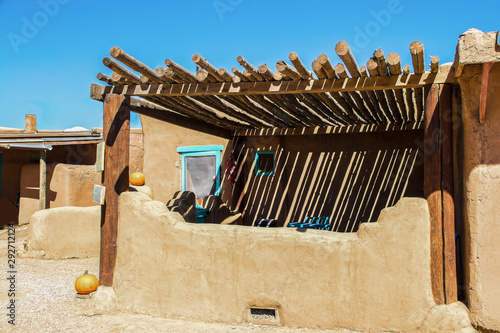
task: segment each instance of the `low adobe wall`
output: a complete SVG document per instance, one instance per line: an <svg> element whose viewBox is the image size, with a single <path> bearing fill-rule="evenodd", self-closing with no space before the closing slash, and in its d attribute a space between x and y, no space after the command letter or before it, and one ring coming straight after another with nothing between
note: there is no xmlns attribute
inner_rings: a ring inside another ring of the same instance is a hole
<svg viewBox="0 0 500 333"><path fill-rule="evenodd" d="M241 322L247 319L249 306L277 308L282 325L333 328L338 327L375 331L414 331L423 323L429 310L434 307L430 281L429 213L426 200L416 198L404 198L396 206L383 210L377 223L363 224L357 234L348 234L310 230L303 233L291 228L262 228L227 225L193 224L185 223L179 215L168 211L163 203L151 200L143 194L129 192L120 195L117 261L113 287L120 304L127 309L149 314L206 321Z"/></svg>
<svg viewBox="0 0 500 333"><path fill-rule="evenodd" d="M500 54L497 44L497 33L471 29L460 36L457 48L458 61L464 64L462 73L459 79L462 101L461 127L457 128L461 139L460 146L461 159L459 161L462 173L461 183L464 187L463 208L465 238L463 244L465 248L466 289L468 300L468 304L473 322L478 328L500 332L500 258L498 254L500 250L500 207L499 203L500 189L500 62ZM480 123L479 116L483 62L495 62L489 73L485 116L485 123Z"/></svg>
<svg viewBox="0 0 500 333"><path fill-rule="evenodd" d="M52 208L68 206L88 207L98 205L93 200L93 189L95 184L101 184L101 174L95 171L95 165L75 165L58 163L47 165L47 208ZM39 210L39 164L27 164L23 166L21 174L21 193L19 211L19 224L24 224L29 222L33 213Z"/></svg>
<svg viewBox="0 0 500 333"><path fill-rule="evenodd" d="M500 165L490 166L481 165L473 169L469 175L466 188L470 238L468 243L470 244L468 261L469 277L469 307L473 321L476 326L500 332L500 258L498 254L500 250L500 207L499 203L500 193Z"/></svg>
<svg viewBox="0 0 500 333"><path fill-rule="evenodd" d="M100 228L101 206L96 206L92 207L64 207L48 209L34 213L30 221L30 231L28 247L28 254L40 256L51 259L62 258L82 258L99 256L100 250Z"/></svg>

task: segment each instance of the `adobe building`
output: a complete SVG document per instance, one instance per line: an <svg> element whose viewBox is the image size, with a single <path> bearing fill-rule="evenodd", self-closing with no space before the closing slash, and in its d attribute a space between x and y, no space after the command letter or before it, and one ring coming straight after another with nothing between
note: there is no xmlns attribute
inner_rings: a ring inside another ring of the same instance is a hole
<svg viewBox="0 0 500 333"><path fill-rule="evenodd" d="M101 226L100 288L112 286L120 306L149 314L225 322L249 322L308 327L349 328L354 330L443 332L450 329L463 332L500 330L499 236L500 152L500 50L497 33L472 29L459 36L455 63L439 64L439 57L432 57L427 71L422 42L411 43L412 67L402 64L398 54L379 51L361 67L344 41L337 44L334 51L342 61L335 66L327 55L320 55L309 70L293 51L287 61L277 61L275 72L265 65L255 67L242 57L236 58L242 69L217 69L197 53L192 59L201 69L195 74L166 58L166 67L153 70L115 46L103 63L113 71L113 76L97 75L108 86L91 85L91 98L103 101L104 137L108 153L103 185L107 188ZM238 226L188 222L165 206L178 191L193 192L198 200L213 195L242 216ZM128 171L129 111L140 113L144 135L144 174L155 195L155 200L142 193L127 192L129 182L121 176ZM315 230L306 219L322 217L328 230ZM262 219L276 220L276 228L255 228Z"/></svg>
<svg viewBox="0 0 500 333"><path fill-rule="evenodd" d="M95 171L97 143L102 142L102 129L87 130L82 128L74 128L61 131L57 130L36 130L36 116L26 114L25 129L0 129L0 209L3 213L0 219L0 226L5 226L12 222L20 225L28 223L34 212L48 208L70 206L85 207L97 205L92 199L93 185L101 183L101 174ZM130 162L134 168L142 170L142 130L133 130L131 137L132 145L131 149L133 158Z"/></svg>

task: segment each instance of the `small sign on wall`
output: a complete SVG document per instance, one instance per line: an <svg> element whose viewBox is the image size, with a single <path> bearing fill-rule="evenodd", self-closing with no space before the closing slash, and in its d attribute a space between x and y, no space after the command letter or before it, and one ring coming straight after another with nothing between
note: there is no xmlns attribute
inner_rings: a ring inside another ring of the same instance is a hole
<svg viewBox="0 0 500 333"><path fill-rule="evenodd" d="M103 141L104 142L100 142L97 146L96 168L97 173L98 172L100 172L104 171L104 164L105 146L105 142Z"/></svg>
<svg viewBox="0 0 500 333"><path fill-rule="evenodd" d="M104 186L98 185L94 185L93 197L93 201L102 205L105 203L105 197L106 187Z"/></svg>

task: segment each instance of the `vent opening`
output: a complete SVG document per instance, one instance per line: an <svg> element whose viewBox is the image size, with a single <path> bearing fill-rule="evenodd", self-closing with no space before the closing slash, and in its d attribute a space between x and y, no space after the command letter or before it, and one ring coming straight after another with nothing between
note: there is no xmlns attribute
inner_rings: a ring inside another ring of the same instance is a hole
<svg viewBox="0 0 500 333"><path fill-rule="evenodd" d="M272 308L259 308L254 307L250 308L250 317L252 320L263 321L275 322L277 320L276 309Z"/></svg>

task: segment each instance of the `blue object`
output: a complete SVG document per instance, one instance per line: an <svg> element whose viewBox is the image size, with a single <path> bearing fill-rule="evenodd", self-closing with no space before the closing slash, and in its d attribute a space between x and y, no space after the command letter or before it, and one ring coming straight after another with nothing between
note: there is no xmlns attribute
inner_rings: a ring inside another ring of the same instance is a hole
<svg viewBox="0 0 500 333"><path fill-rule="evenodd" d="M329 226L329 217L306 217L304 222L292 222L287 225L287 227L300 228L308 228L322 230L328 230Z"/></svg>
<svg viewBox="0 0 500 333"><path fill-rule="evenodd" d="M181 175L181 190L184 191L188 190L187 185L187 179L186 175L187 171L186 158L192 157L207 156L215 156L215 173L214 177L215 183L215 192L210 194L216 195L220 195L220 173L221 157L221 153L224 148L224 145L209 145L207 146L189 146L177 147L177 152L182 154ZM199 193L196 194L199 196Z"/></svg>
<svg viewBox="0 0 500 333"><path fill-rule="evenodd" d="M263 151L259 152L256 152L255 159L255 174L259 176L263 176L274 175L275 171L275 153L270 151ZM269 160L272 160L272 166L270 165L266 165L266 163L269 163ZM268 157L267 159L265 158Z"/></svg>
<svg viewBox="0 0 500 333"><path fill-rule="evenodd" d="M207 215L207 210L203 208L203 207L198 204L196 204L196 223L205 223L205 219Z"/></svg>

